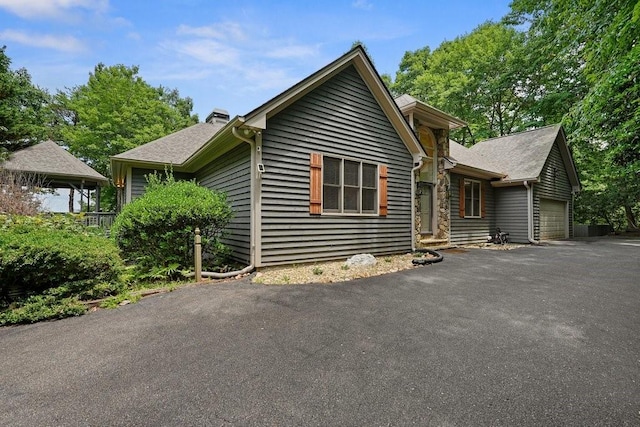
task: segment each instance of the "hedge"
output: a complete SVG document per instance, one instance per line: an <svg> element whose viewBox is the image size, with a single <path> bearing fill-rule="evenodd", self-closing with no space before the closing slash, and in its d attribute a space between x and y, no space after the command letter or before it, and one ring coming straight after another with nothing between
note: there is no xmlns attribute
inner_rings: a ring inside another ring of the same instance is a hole
<svg viewBox="0 0 640 427"><path fill-rule="evenodd" d="M117 248L110 239L82 226L71 217L30 217L6 216L0 218L0 294L6 299L14 299L8 295L22 294L33 295L54 287L58 298L73 295L83 298L97 298L116 291L121 286L120 277L123 267L123 263Z"/></svg>

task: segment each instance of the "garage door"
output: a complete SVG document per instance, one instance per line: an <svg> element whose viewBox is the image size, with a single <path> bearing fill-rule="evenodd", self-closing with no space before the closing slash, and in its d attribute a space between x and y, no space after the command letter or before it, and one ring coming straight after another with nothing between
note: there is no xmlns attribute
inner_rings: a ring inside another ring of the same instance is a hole
<svg viewBox="0 0 640 427"><path fill-rule="evenodd" d="M567 221L566 202L547 199L540 199L540 240L559 239L566 238Z"/></svg>

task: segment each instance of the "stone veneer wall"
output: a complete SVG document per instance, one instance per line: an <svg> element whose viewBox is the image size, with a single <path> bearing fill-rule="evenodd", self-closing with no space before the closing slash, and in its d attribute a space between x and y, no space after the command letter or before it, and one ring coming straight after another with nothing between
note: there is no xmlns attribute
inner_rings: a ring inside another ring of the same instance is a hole
<svg viewBox="0 0 640 427"><path fill-rule="evenodd" d="M445 168L444 156L449 156L449 131L445 129L434 130L437 146L437 180L435 189L437 196L437 203L435 207L435 213L437 216L437 229L434 234L434 239L444 239L449 240L450 220L450 193L449 189L450 183L450 177L449 173Z"/></svg>
<svg viewBox="0 0 640 427"><path fill-rule="evenodd" d="M444 129L436 130L432 130L436 139L437 159L437 169L435 191L437 196L436 204L433 208L437 220L432 239L439 240L449 240L450 220L450 200L450 194L449 190L450 180L449 172L444 167L444 157L449 155L449 131ZM420 202L418 194L416 194L414 207L415 213L414 236L415 240L419 247L422 239L421 232ZM416 183L418 180L418 175L416 175Z"/></svg>

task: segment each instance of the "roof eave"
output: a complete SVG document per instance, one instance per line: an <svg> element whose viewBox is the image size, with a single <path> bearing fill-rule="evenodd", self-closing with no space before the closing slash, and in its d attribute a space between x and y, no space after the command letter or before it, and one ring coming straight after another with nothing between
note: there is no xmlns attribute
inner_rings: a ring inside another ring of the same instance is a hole
<svg viewBox="0 0 640 427"><path fill-rule="evenodd" d="M195 172L199 167L203 166L201 158L207 157L206 162L208 162L216 158L216 155L210 156L204 156L207 153L211 153L219 146L232 141L238 142L239 140L233 135L232 130L233 128L246 127L245 122L245 117L239 116L235 116L211 138L181 164L187 171Z"/></svg>
<svg viewBox="0 0 640 427"><path fill-rule="evenodd" d="M110 160L114 181L121 180L125 178L127 167L134 167L156 169L170 166L173 170L181 172L194 172L200 167L203 162L202 158L204 154L212 151L212 147L215 147L222 140L229 139L232 134L232 128L242 126L245 118L237 116L231 120L196 151L190 155L187 159L179 163L141 160L118 157L121 155L112 156ZM207 162L213 158L207 157Z"/></svg>
<svg viewBox="0 0 640 427"><path fill-rule="evenodd" d="M525 182L530 183L539 183L539 177L533 177L531 178L527 178L521 179L523 178L513 179L504 179L497 181L492 182L492 187L504 187L524 185Z"/></svg>
<svg viewBox="0 0 640 427"><path fill-rule="evenodd" d="M400 108L403 114L408 114L411 112L419 112L427 123L427 125L432 125L436 128L444 127L450 130L469 126L468 123L454 116L448 114L436 108L421 102L417 101L406 104L401 107Z"/></svg>
<svg viewBox="0 0 640 427"><path fill-rule="evenodd" d="M71 174L49 173L42 171L33 171L9 168L5 168L5 170L17 173L33 174L42 177L47 181L58 183L61 183L65 181L81 183L84 182L90 185L103 186L108 185L109 179L103 176L98 177L94 176L78 174Z"/></svg>
<svg viewBox="0 0 640 427"><path fill-rule="evenodd" d="M466 165L456 162L452 159L448 160L454 165L450 170L451 172L463 175L480 178L487 179L502 179L504 176L504 174L497 172L487 170Z"/></svg>

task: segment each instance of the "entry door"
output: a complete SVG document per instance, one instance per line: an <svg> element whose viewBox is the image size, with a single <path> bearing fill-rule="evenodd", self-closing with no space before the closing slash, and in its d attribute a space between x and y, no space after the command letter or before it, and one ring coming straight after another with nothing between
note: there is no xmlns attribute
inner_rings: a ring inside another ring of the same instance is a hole
<svg viewBox="0 0 640 427"><path fill-rule="evenodd" d="M433 188L431 185L423 185L421 189L420 202L420 232L423 234L429 234L433 233L432 226L432 222Z"/></svg>

